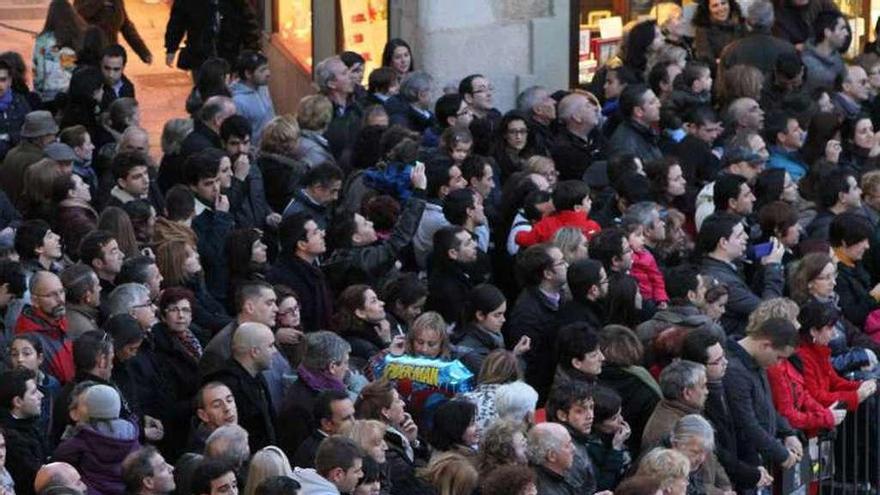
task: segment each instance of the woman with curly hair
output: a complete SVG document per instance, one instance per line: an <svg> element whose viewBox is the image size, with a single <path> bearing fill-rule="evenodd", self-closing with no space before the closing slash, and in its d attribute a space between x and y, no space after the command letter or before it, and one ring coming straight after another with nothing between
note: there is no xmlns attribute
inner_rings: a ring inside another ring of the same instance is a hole
<svg viewBox="0 0 880 495"><path fill-rule="evenodd" d="M697 59L707 61L714 65L719 58L723 48L733 41L746 35L746 27L742 11L736 0L699 0L692 22L695 28L694 48Z"/></svg>
<svg viewBox="0 0 880 495"><path fill-rule="evenodd" d="M484 476L501 467L511 465L521 468L529 463L526 456L527 442L522 422L517 422L510 420L496 420L482 433L476 461L480 474Z"/></svg>
<svg viewBox="0 0 880 495"><path fill-rule="evenodd" d="M332 320L332 326L335 332L344 338L352 347L350 356L352 368L362 370L370 358L384 349L391 343L390 327L385 317L384 303L369 286L358 284L346 288L340 295L337 302L337 311Z"/></svg>

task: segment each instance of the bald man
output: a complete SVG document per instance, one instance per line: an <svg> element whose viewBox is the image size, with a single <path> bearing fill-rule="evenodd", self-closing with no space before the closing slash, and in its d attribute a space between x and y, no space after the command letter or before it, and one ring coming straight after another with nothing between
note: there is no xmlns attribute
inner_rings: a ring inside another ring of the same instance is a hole
<svg viewBox="0 0 880 495"><path fill-rule="evenodd" d="M72 342L67 333L68 323L65 311L65 290L58 276L48 271L36 271L28 284L31 295L31 304L25 306L16 322L14 334L32 334L41 340L44 355L43 368L64 384L73 379L75 372L72 348Z"/></svg>
<svg viewBox="0 0 880 495"><path fill-rule="evenodd" d="M751 98L746 97L742 97L731 102L727 109L727 121L733 125L737 133L741 131L747 131L759 133L763 130L764 118L764 112L757 101ZM725 126L730 128L730 125Z"/></svg>
<svg viewBox="0 0 880 495"><path fill-rule="evenodd" d="M35 493L40 493L47 489L56 486L66 487L77 491L83 494L87 492L87 487L82 480L80 475L74 467L67 463L63 462L55 462L44 465L40 468L35 477L33 486Z"/></svg>
<svg viewBox="0 0 880 495"><path fill-rule="evenodd" d="M573 486L565 475L573 463L575 450L570 434L563 425L556 423L540 423L530 430L528 436L528 458L536 473L536 483L539 493L572 493L579 493L580 486Z"/></svg>
<svg viewBox="0 0 880 495"><path fill-rule="evenodd" d="M204 382L218 381L224 384L232 391L238 411L238 423L249 432L249 441L251 452L255 452L265 446L275 444L274 420L275 416L268 387L261 371L268 370L274 356L277 352L274 335L267 325L255 322L248 322L240 325L235 331L232 341L232 357L222 369L205 377Z"/></svg>
<svg viewBox="0 0 880 495"><path fill-rule="evenodd" d="M560 120L564 123L565 127L556 138L551 149L551 155L560 174L559 180L582 180L584 173L594 161L600 159L600 152L604 144L601 134L598 129L600 107L595 97L589 93L575 92L566 96L559 102L557 113Z"/></svg>

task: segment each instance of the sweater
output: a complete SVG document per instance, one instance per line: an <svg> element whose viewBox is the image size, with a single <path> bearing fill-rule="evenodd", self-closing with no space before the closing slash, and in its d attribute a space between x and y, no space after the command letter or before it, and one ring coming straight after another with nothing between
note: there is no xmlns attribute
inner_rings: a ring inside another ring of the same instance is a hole
<svg viewBox="0 0 880 495"><path fill-rule="evenodd" d="M590 219L587 213L582 211L570 210L564 210L543 218L534 225L530 231L525 231L519 232L516 236L516 243L522 247L526 247L551 240L557 231L564 227L572 227L579 228L587 238L589 240L598 233L601 229L598 223Z"/></svg>
<svg viewBox="0 0 880 495"><path fill-rule="evenodd" d="M665 283L663 275L660 271L656 261L651 253L647 248L640 251L633 250L632 259L632 265L630 273L637 281L639 285L639 289L643 299L648 301L663 302L668 302L669 298L666 292Z"/></svg>

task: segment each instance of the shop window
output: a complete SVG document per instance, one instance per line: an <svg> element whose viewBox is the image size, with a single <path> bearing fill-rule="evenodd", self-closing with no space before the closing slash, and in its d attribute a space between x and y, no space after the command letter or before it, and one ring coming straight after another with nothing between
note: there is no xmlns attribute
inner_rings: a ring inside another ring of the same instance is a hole
<svg viewBox="0 0 880 495"><path fill-rule="evenodd" d="M313 68L313 27L312 0L275 0L275 6L276 12L274 29L277 41L288 51L291 58L301 65L304 70L310 74Z"/></svg>
<svg viewBox="0 0 880 495"><path fill-rule="evenodd" d="M383 50L388 38L388 0L339 0L340 16L342 23L343 43L342 50L359 53L365 60L364 74L368 75L372 70L381 66L381 59Z"/></svg>

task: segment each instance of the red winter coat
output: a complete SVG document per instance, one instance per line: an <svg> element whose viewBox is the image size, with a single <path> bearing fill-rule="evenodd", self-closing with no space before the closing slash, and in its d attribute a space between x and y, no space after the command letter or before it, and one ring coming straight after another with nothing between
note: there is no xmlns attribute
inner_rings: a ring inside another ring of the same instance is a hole
<svg viewBox="0 0 880 495"><path fill-rule="evenodd" d="M772 393L774 405L779 414L787 419L792 427L805 431L808 437L817 436L824 429L831 429L835 427L833 414L825 407L820 404L810 395L805 386L805 378L789 359L767 369L767 374Z"/></svg>
<svg viewBox="0 0 880 495"><path fill-rule="evenodd" d="M848 411L853 411L857 408L859 403L857 391L862 382L846 380L839 376L833 368L830 361L831 350L828 346L809 343L801 343L796 352L804 364L803 373L807 390L822 406L827 407L836 401L846 403Z"/></svg>
<svg viewBox="0 0 880 495"><path fill-rule="evenodd" d="M639 252L633 251L633 260L630 274L637 280L642 297L646 300L658 302L668 302L669 298L666 292L665 281L660 271L655 259L648 249L644 248Z"/></svg>
<svg viewBox="0 0 880 495"><path fill-rule="evenodd" d="M524 231L517 233L515 240L518 245L525 247L541 243L550 241L558 230L564 227L575 227L580 229L586 237L589 240L598 233L601 229L598 223L592 220L582 211L566 210L556 213L544 218L535 224L530 231Z"/></svg>
<svg viewBox="0 0 880 495"><path fill-rule="evenodd" d="M73 357L72 341L67 334L67 316L54 320L34 306L26 305L15 324L15 335L30 333L38 337L42 344L44 355L44 370L56 378L63 384L67 383L73 379L75 372Z"/></svg>

